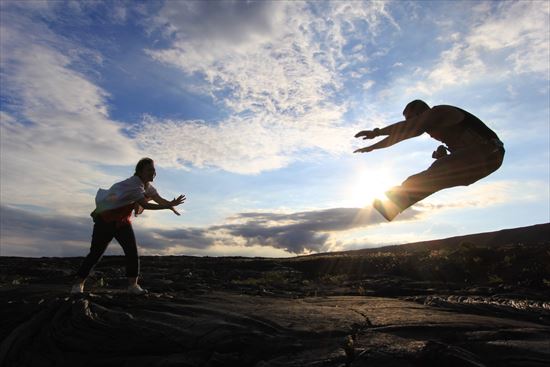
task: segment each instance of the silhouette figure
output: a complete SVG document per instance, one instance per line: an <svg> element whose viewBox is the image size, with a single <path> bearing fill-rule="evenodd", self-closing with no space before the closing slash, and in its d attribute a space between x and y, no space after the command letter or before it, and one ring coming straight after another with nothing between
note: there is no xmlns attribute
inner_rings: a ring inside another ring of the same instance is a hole
<svg viewBox="0 0 550 367"><path fill-rule="evenodd" d="M77 273L77 280L71 289L71 293L78 294L83 292L85 282L91 270L100 260L104 252L112 239L115 237L124 250L126 261L126 274L129 283L128 292L134 294L148 293L137 284L139 272L139 260L136 241L130 219L133 210L136 216L142 213L145 209L151 210L170 209L176 214L180 215L174 207L183 203L186 199L184 195L169 201L161 197L151 183L155 177L156 173L153 160L149 158L143 158L137 163L134 175L126 180L116 183L108 190L99 189L95 198L96 208L91 214L94 224L90 251L82 263ZM148 203L151 199L158 204Z"/></svg>
<svg viewBox="0 0 550 367"><path fill-rule="evenodd" d="M474 115L460 108L448 105L441 105L430 108L424 101L415 100L407 104L403 112L405 120L380 129L368 130L361 131L354 136L358 138L370 139L380 136L388 137L368 147L358 149L353 153L362 153L388 147L401 141L427 133L433 138L443 143L431 154L435 161L427 170L409 177L400 185L392 188L386 192L387 200L376 199L372 204L389 222L407 208L440 190L456 186L467 186L487 176L498 169L502 163L505 151L502 143L496 134Z"/></svg>

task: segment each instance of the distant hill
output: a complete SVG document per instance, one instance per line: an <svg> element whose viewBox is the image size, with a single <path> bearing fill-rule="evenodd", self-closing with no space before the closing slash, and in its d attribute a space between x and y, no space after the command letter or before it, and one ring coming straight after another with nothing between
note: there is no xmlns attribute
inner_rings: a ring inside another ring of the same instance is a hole
<svg viewBox="0 0 550 367"><path fill-rule="evenodd" d="M498 231L458 236L442 239L417 242L412 243L374 248L327 253L311 255L310 256L348 254L351 255L366 255L370 253L383 251L386 252L408 252L423 251L428 249L433 250L451 249L456 248L461 244L469 243L488 247L522 243L527 244L550 243L550 223L546 223L531 226L500 230Z"/></svg>
<svg viewBox="0 0 550 367"><path fill-rule="evenodd" d="M318 254L287 259L284 263L310 278L343 276L347 279L361 280L371 277L383 277L393 279L405 278L417 281L454 284L459 287L487 285L492 286L521 287L547 290L550 285L550 223L470 235L459 236L443 239L367 249Z"/></svg>

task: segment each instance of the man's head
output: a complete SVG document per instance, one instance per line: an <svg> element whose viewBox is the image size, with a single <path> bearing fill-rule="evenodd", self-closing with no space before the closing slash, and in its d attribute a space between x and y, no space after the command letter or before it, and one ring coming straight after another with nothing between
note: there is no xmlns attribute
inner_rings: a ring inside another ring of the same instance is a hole
<svg viewBox="0 0 550 367"><path fill-rule="evenodd" d="M410 102L409 102L403 111L403 114L406 120L407 120L413 117L417 116L430 109L429 105L423 101L421 100L414 100Z"/></svg>
<svg viewBox="0 0 550 367"><path fill-rule="evenodd" d="M154 165L154 161L150 158L142 158L137 164L135 170L134 176L138 176L145 183L152 182L156 175L156 171Z"/></svg>

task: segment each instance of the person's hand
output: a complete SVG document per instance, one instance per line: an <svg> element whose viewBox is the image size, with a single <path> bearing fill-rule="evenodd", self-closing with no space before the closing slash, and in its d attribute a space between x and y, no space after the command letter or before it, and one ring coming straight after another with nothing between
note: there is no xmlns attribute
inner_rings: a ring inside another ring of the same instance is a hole
<svg viewBox="0 0 550 367"><path fill-rule="evenodd" d="M370 139L372 139L378 136L379 136L379 130L380 129L376 128L373 130L365 130L361 131L355 135L355 138L363 137L363 140Z"/></svg>
<svg viewBox="0 0 550 367"><path fill-rule="evenodd" d="M181 204L185 201L186 198L185 195L181 195L169 202L170 208L175 214L179 216L182 215L173 207L176 206L177 206Z"/></svg>
<svg viewBox="0 0 550 367"><path fill-rule="evenodd" d="M439 159L448 155L447 150L447 149L444 145L440 145L437 149L437 150L432 153L432 158L435 159Z"/></svg>
<svg viewBox="0 0 550 367"><path fill-rule="evenodd" d="M373 146L368 146L370 147L367 147L355 150L353 153L359 153L372 152L370 151L375 150L371 147Z"/></svg>
<svg viewBox="0 0 550 367"><path fill-rule="evenodd" d="M173 206L177 206L181 204L185 201L186 198L185 195L180 195L179 197L175 198L171 201L170 200L170 205Z"/></svg>

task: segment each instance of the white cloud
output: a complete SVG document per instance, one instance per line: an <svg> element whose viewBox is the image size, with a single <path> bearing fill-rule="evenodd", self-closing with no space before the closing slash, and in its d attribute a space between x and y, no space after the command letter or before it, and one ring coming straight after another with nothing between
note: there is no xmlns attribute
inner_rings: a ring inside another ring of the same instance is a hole
<svg viewBox="0 0 550 367"><path fill-rule="evenodd" d="M385 9L384 3L356 3L352 6L337 2L328 4L279 2L250 3L238 2L167 2L153 21L175 40L171 48L160 50L146 50L156 60L179 67L188 74L202 76L212 97L226 106L234 114L229 118L214 125L208 122L160 120L146 117L140 131L134 131L141 147L155 153L166 164L177 166L183 162L199 166L208 165L239 173L253 173L282 167L299 158L305 150L335 154L350 151L352 138L356 127L342 127L344 113L348 110L347 102L334 102L343 84L343 71L347 66L364 60L363 46L357 47L351 55L344 55L343 50L356 28L367 26L373 34L383 19L395 23ZM312 7L327 14L323 18L313 14Z"/></svg>
<svg viewBox="0 0 550 367"><path fill-rule="evenodd" d="M422 78L417 84L407 89L407 93L411 94L420 93L430 95L444 88L467 84L477 81L493 79L500 80L507 77L520 75L524 73L539 73L550 79L550 33L548 29L548 22L550 11L550 6L549 2L527 1L519 2L502 2L493 10L485 4L477 8L471 15L473 19L469 29L461 33L453 32L447 40L453 41L451 47L441 53L438 61L430 69L420 68L416 74Z"/></svg>
<svg viewBox="0 0 550 367"><path fill-rule="evenodd" d="M474 28L465 41L473 47L490 51L509 50L508 58L516 73L533 72L548 74L549 64L549 50L550 38L549 27L550 3L543 1L523 1L519 2L504 2L499 4L496 15L489 18Z"/></svg>
<svg viewBox="0 0 550 367"><path fill-rule="evenodd" d="M337 128L330 126L332 122L331 117L338 118L339 111L313 111L303 117L303 125L294 124L287 118L278 120L268 114L259 114L243 118L230 118L217 125L206 124L202 121L187 121L157 120L150 116L146 116L142 124L137 129L136 141L141 148L154 156L156 161L167 167L185 167L190 164L197 167L216 167L229 171L244 174L252 174L284 167L292 161L301 159L300 154L308 150L318 150L332 154L349 153L351 141L357 129L353 127Z"/></svg>
<svg viewBox="0 0 550 367"><path fill-rule="evenodd" d="M296 10L290 4L272 2L256 3L254 13L258 20L251 23L241 11L250 7L245 2L210 3L167 2L158 18L168 21L177 39L172 48L158 51L148 50L149 54L157 60L178 66L190 74L196 73L202 75L210 87L211 92L236 113L245 111L300 114L326 100L329 94L322 89L327 86L339 87L337 77L325 64L330 63L317 43L311 47L312 19L302 19L299 14L305 11L303 3ZM269 16L272 22L265 25L260 20ZM229 12L230 16L217 13L224 11ZM218 18L226 19L219 23Z"/></svg>
<svg viewBox="0 0 550 367"><path fill-rule="evenodd" d="M461 191L456 188L452 190L445 190L432 197L429 197L414 207L420 209L426 208L431 209L453 209L476 208L484 208L504 204L534 202L547 202L549 191L547 183L533 180L527 181L500 180L493 182L478 182L468 187L463 187Z"/></svg>
<svg viewBox="0 0 550 367"><path fill-rule="evenodd" d="M2 59L2 95L10 95L10 102L3 106L9 110L2 111L0 124L1 132L1 201L5 204L34 205L66 213L81 214L93 204L93 195L99 184L108 185L112 179L93 168L98 164L124 165L134 163L139 156L131 140L121 134L121 125L109 119L105 92L91 82L82 74L71 69L72 62L80 62L79 55L87 52L78 46L54 34L42 24L34 22L12 13L8 21L2 22Z"/></svg>
<svg viewBox="0 0 550 367"><path fill-rule="evenodd" d="M369 90L375 83L375 81L373 80L367 80L369 81L364 82L362 88L363 86L363 90Z"/></svg>

